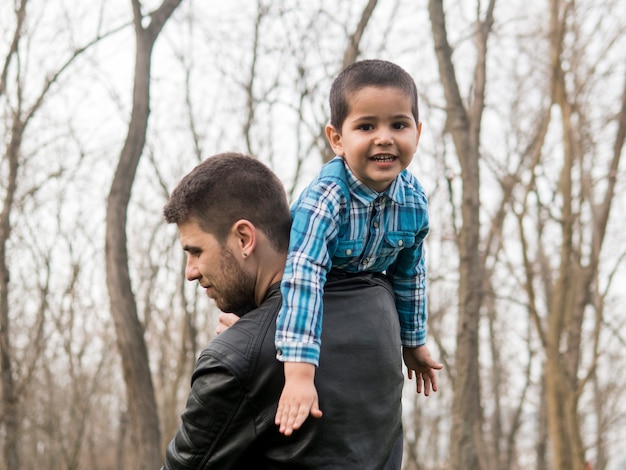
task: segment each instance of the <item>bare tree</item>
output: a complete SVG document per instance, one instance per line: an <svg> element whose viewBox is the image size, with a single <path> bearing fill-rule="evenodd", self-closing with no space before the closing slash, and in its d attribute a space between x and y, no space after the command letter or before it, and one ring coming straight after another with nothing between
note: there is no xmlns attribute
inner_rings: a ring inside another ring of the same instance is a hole
<svg viewBox="0 0 626 470"><path fill-rule="evenodd" d="M459 316L458 321L451 434L450 468L480 468L479 454L484 452L481 429L482 425L482 406L480 396L478 331L484 284L482 256L480 250L479 214L480 210L480 174L479 170L481 121L483 112L486 83L487 44L493 21L494 0L489 1L484 18L477 20L475 38L477 57L474 72L472 93L467 108L461 95L452 58L452 49L448 42L443 0L430 0L429 7L435 50L447 106L447 128L452 137L461 168L462 188L462 202L461 206L462 224L458 238L459 258Z"/></svg>
<svg viewBox="0 0 626 470"><path fill-rule="evenodd" d="M133 12L136 46L132 109L127 136L122 149L107 201L106 232L106 275L112 314L117 335L118 346L122 359L124 378L127 390L127 399L133 453L130 466L134 469L158 469L162 453L158 413L142 325L138 318L136 301L132 290L128 265L128 256L126 238L126 217L134 178L144 146L149 114L151 57L155 42L165 24L182 0L165 0L155 11L144 17L140 0L131 0ZM144 26L146 18L151 20Z"/></svg>
<svg viewBox="0 0 626 470"><path fill-rule="evenodd" d="M9 299L10 285L10 272L8 249L13 229L12 217L14 213L20 186L20 170L26 160L23 150L23 142L24 136L35 116L41 109L52 89L59 79L82 54L102 39L107 34L98 36L83 46L75 49L54 69L49 71L39 90L32 93L26 91L26 82L24 60L29 51L21 46L30 42L24 30L27 18L28 0L15 1L15 25L9 49L3 63L0 78L0 99L8 120L5 124L7 131L7 144L1 159L7 170L2 186L3 190L2 212L0 214L0 364L2 388L2 421L5 437L3 451L3 456L8 469L20 469L18 437L20 433L20 418L18 411L20 392L25 386L24 382L16 383L15 353L11 340L11 323ZM25 198L31 197L41 189L41 183L31 183L31 187L24 190ZM40 325L47 306L44 295L39 318ZM63 173L64 169L61 165L56 175L52 173L48 176L53 179ZM35 352L39 350L38 341L35 336L32 341ZM23 380L27 380L31 373L27 373Z"/></svg>
<svg viewBox="0 0 626 470"><path fill-rule="evenodd" d="M206 297L183 279L182 255L174 228L161 223L160 208L177 177L208 154L231 147L247 149L280 173L291 196L328 155L324 132L329 84L340 68L361 57L381 57L399 63L415 75L425 128L412 169L428 189L432 221L429 239L429 337L446 369L440 375L440 391L426 400L405 388L405 469L478 468L484 470L576 468L591 460L594 470L617 466L626 420L626 387L617 371L626 363L621 284L624 273L623 223L618 216L625 209L623 163L625 122L623 0L564 0L510 1L493 13L494 2L431 1L430 11L403 0L350 2L238 0L222 6L200 2L135 1L136 72L131 125L126 116L130 95L118 78L130 70L115 68L135 52L89 45L108 34L95 33L121 21L128 34L130 11L112 13L105 1L97 7L47 0L12 0L0 8L6 31L0 45L1 208L0 217L0 422L1 470L28 468L158 468L165 443L171 438L186 396L194 356L214 332L214 314ZM107 208L107 285L102 284L103 215ZM113 184L109 186L110 145L117 146L120 158ZM164 15L141 14L150 4ZM165 4L178 14L166 21Z"/></svg>
<svg viewBox="0 0 626 470"><path fill-rule="evenodd" d="M552 73L552 100L560 111L560 125L562 129L563 162L556 191L560 204L558 217L561 237L559 263L554 281L548 288L552 294L549 306L549 315L543 335L546 358L545 372L546 382L547 412L554 469L584 469L586 459L580 419L579 399L597 364L599 347L599 330L593 335L591 364L588 372L581 377L583 346L583 324L586 310L591 306L600 267L600 257L613 201L618 168L623 149L626 132L626 79L620 109L614 120L617 124L612 156L605 171L606 186L603 192L589 184L594 178L589 172L593 167L584 162L594 155L587 136L583 131L587 118L581 110L585 108L581 97L586 87L584 82L575 87L568 86L568 72L563 62L577 59L578 51L575 46L567 54L564 50L566 33L579 37L580 31L568 27L576 13L572 4L561 0L550 0L550 62ZM589 212L589 226L586 230L581 224L587 205ZM596 331L602 326L601 309L595 323ZM587 74L585 80L590 80L593 75Z"/></svg>

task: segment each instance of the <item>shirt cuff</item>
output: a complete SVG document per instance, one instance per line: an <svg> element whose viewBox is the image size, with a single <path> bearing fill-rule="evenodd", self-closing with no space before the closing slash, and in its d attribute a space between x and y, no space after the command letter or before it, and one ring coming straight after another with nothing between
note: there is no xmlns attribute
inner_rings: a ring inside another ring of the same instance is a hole
<svg viewBox="0 0 626 470"><path fill-rule="evenodd" d="M314 364L315 366L319 365L320 348L318 344L282 341L276 343L277 352L276 357L280 362L301 362Z"/></svg>
<svg viewBox="0 0 626 470"><path fill-rule="evenodd" d="M403 347L414 348L422 346L426 343L426 328L415 331L401 331L401 341Z"/></svg>

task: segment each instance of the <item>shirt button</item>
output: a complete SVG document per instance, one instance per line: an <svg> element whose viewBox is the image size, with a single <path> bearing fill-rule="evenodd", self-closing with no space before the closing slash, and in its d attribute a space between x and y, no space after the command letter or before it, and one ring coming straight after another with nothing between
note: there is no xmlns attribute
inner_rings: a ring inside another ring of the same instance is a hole
<svg viewBox="0 0 626 470"><path fill-rule="evenodd" d="M373 226L375 227L373 228L377 228L379 227L379 223L378 221L374 221Z"/></svg>
<svg viewBox="0 0 626 470"><path fill-rule="evenodd" d="M398 246L401 247L403 246L403 240L399 240L398 242Z"/></svg>
<svg viewBox="0 0 626 470"><path fill-rule="evenodd" d="M351 249L347 249L345 252L347 256L350 256L352 254L352 250Z"/></svg>
<svg viewBox="0 0 626 470"><path fill-rule="evenodd" d="M361 263L363 265L367 265L369 262L369 258L364 258Z"/></svg>

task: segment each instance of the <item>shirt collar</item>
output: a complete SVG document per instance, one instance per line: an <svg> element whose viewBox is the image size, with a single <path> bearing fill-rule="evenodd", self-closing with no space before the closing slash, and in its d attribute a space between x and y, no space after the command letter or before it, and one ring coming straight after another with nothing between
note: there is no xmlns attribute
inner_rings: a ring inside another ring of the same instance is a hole
<svg viewBox="0 0 626 470"><path fill-rule="evenodd" d="M359 180L356 177L352 172L343 158L342 159L346 173L346 178L351 194L365 204L368 204L380 197L381 195L385 195L398 205L403 205L405 201L405 196L401 189L401 186L399 182L400 177L398 176L394 179L389 187L381 193L379 193L370 188Z"/></svg>

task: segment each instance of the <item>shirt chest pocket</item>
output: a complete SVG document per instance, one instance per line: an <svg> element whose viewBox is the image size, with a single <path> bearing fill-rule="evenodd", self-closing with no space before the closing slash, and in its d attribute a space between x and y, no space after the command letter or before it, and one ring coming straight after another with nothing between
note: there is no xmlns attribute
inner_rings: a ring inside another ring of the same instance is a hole
<svg viewBox="0 0 626 470"><path fill-rule="evenodd" d="M415 242L415 236L413 232L403 231L387 232L378 242L374 242L375 246L372 245L373 240L370 239L367 245L368 240L363 239L345 240L347 239L339 240L334 255L336 265L342 268L353 264L359 260L364 260L369 268L378 271L382 271L395 261L398 255L403 249L412 247Z"/></svg>
<svg viewBox="0 0 626 470"><path fill-rule="evenodd" d="M387 264L393 262L402 249L407 249L413 246L415 242L415 236L414 232L404 231L387 232L384 236L378 251L381 261Z"/></svg>
<svg viewBox="0 0 626 470"><path fill-rule="evenodd" d="M364 247L364 240L358 239L356 240L339 240L335 252L334 257L339 259L354 258L358 259L361 255L363 251Z"/></svg>

